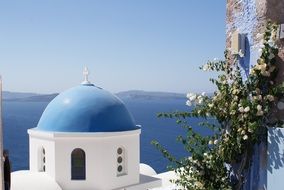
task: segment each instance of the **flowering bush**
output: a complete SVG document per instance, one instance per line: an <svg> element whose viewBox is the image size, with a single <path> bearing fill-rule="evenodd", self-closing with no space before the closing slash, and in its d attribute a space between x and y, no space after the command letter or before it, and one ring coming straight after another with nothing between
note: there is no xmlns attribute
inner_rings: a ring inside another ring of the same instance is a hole
<svg viewBox="0 0 284 190"><path fill-rule="evenodd" d="M225 61L220 60L210 61L200 69L208 71L216 71L220 73L217 79L210 79L218 88L211 97L203 94L188 93L186 105L194 107L190 112L160 113L159 117L177 118L177 123L187 130L186 135L178 137L178 141L182 143L191 156L186 158L178 159L174 157L157 142L153 140L153 144L173 163L178 179L173 180L180 189L197 190L218 190L241 189L244 182L244 175L251 163L254 145L266 140L267 132L267 127L281 126L282 122L273 116L273 110L279 97L281 97L284 90L284 86L276 84L275 80L277 73L277 66L276 57L278 53L278 49L275 43L276 39L277 25L268 22L259 51L261 55L256 64L252 67L246 81L242 78L238 60L244 56L242 52L238 55L232 56L229 51L225 51ZM188 123L188 118L201 118L204 122L200 123L200 127L206 127L212 130L212 135L206 136L202 136L191 127Z"/></svg>

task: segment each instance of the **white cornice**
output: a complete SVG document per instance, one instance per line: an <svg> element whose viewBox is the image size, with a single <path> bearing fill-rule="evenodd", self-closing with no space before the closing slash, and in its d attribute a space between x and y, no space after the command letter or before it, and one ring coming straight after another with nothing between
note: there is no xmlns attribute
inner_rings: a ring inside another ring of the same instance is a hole
<svg viewBox="0 0 284 190"><path fill-rule="evenodd" d="M129 131L115 132L92 132L94 133L88 132L59 132L39 131L34 128L28 130L28 134L32 137L47 139L51 139L49 140L56 139L78 138L83 139L81 138L87 139L92 138L90 139L99 138L110 138L122 136L126 136L137 135L141 134L141 129L133 130Z"/></svg>

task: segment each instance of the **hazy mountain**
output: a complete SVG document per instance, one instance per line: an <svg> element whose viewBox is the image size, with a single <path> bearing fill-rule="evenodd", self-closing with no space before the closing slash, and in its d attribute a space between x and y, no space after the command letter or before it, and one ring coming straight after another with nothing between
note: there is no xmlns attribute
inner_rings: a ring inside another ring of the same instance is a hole
<svg viewBox="0 0 284 190"><path fill-rule="evenodd" d="M54 93L56 94L39 95L27 97L22 98L8 99L5 101L14 101L29 102L49 102L55 98L58 94L59 93Z"/></svg>
<svg viewBox="0 0 284 190"><path fill-rule="evenodd" d="M136 90L132 90L130 91L125 91L117 93L116 94L119 98L124 99L142 99L146 100L155 99L185 99L186 95L185 94L166 92L152 92ZM9 92L5 92L3 93L3 97L4 101L34 101L38 102L41 101L45 101L49 102L50 101L58 95L58 93L50 94L43 94L27 93Z"/></svg>
<svg viewBox="0 0 284 190"><path fill-rule="evenodd" d="M15 92L3 91L3 99L5 100L12 99L25 98L33 96L35 96L40 95L35 93L31 93Z"/></svg>
<svg viewBox="0 0 284 190"><path fill-rule="evenodd" d="M152 92L136 90L132 90L130 91L126 91L117 93L116 95L121 98L139 99L185 99L187 95L179 93L165 92Z"/></svg>

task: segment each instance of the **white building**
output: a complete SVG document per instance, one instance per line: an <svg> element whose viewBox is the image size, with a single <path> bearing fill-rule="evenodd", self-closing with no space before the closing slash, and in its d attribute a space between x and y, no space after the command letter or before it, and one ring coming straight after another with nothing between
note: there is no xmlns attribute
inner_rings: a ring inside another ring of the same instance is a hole
<svg viewBox="0 0 284 190"><path fill-rule="evenodd" d="M149 170L150 175L140 174L140 136L141 130L139 126L135 125L133 118L124 105L117 97L106 91L90 83L87 78L88 72L85 70L85 81L80 85L72 88L60 94L53 100L49 104L43 113L37 127L29 130L28 129L30 149L30 171L20 171L12 173L12 190L42 190L46 189L53 190L110 190L114 189L143 190L161 186L161 179L149 176L156 173Z"/></svg>

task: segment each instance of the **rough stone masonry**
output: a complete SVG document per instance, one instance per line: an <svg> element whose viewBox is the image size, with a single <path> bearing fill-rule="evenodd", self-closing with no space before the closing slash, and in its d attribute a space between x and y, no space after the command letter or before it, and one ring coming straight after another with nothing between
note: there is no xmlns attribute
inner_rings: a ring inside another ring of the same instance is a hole
<svg viewBox="0 0 284 190"><path fill-rule="evenodd" d="M242 70L242 74L244 78L248 75L250 67L255 64L260 54L256 46L260 43L260 39L256 38L258 33L262 33L265 29L266 23L268 20L279 23L284 23L284 0L227 0L226 31L226 47L230 49L231 43L231 37L233 32L237 30L239 33L246 34L246 40L245 57L239 60ZM267 181L267 160L269 159L267 156L267 143L263 141L263 143L255 147L255 151L252 164L250 170L246 175L246 184L244 185L244 189L249 190L260 190L269 189ZM277 80L280 83L284 81L284 40L280 40L279 43L280 51L277 59L280 64ZM282 110L275 109L275 115L279 118L284 118L284 111Z"/></svg>

